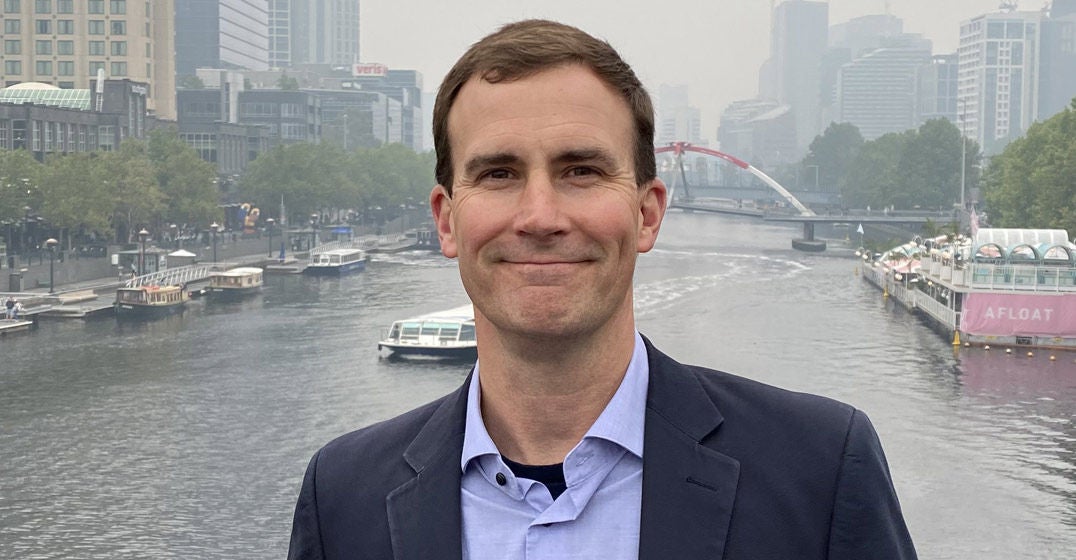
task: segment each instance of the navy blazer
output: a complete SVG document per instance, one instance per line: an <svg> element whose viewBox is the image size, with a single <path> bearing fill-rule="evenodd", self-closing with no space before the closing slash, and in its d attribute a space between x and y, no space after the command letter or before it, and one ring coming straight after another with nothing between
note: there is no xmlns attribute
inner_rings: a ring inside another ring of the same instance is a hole
<svg viewBox="0 0 1076 560"><path fill-rule="evenodd" d="M902 515L878 437L866 416L855 408L826 398L783 390L722 372L679 364L646 342L650 375L645 424L639 559L644 560L761 559L914 559L916 555ZM308 467L296 506L289 559L333 559L458 560L462 557L460 489L467 383L461 389L416 410L340 437L316 452Z"/></svg>

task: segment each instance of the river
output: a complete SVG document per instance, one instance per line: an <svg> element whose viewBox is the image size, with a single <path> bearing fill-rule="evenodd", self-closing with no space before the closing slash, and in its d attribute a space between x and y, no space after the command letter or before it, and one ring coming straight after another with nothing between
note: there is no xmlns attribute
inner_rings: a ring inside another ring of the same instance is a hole
<svg viewBox="0 0 1076 560"><path fill-rule="evenodd" d="M262 294L243 303L220 305L195 300L184 314L149 323L118 323L114 320L44 322L36 332L0 340L0 558L135 558L265 559L285 557L295 497L309 456L332 437L395 414L451 391L464 380L468 365L379 359L376 343L392 320L467 303L454 262L433 254L407 253L375 257L365 272L338 280L270 276ZM641 257L636 278L637 320L640 330L671 356L796 390L819 393L849 402L867 412L881 435L910 529L922 559L1076 558L1076 354L1006 355L996 350L953 349L949 341L894 305L855 274L857 263L845 248L809 255L789 248L799 229L743 218L673 212L667 218L656 250Z"/></svg>

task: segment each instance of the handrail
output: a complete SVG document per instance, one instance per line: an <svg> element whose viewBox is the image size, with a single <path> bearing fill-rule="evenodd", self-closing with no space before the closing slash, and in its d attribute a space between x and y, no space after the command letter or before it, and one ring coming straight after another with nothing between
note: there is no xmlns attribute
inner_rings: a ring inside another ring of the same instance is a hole
<svg viewBox="0 0 1076 560"><path fill-rule="evenodd" d="M224 270L228 267L223 263L202 263L172 268L136 277L124 282L124 288L134 288L151 285L178 285L182 286L194 281L203 280L209 277L212 272Z"/></svg>

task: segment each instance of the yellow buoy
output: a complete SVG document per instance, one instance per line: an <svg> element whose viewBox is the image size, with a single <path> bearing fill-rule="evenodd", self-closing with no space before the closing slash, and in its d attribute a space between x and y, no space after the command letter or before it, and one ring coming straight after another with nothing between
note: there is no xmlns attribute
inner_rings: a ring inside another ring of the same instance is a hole
<svg viewBox="0 0 1076 560"><path fill-rule="evenodd" d="M955 330L954 333L953 346L958 347L961 345L960 335L958 330Z"/></svg>
<svg viewBox="0 0 1076 560"><path fill-rule="evenodd" d="M1006 348L1005 353L1011 355L1012 351L1011 348Z"/></svg>
<svg viewBox="0 0 1076 560"><path fill-rule="evenodd" d="M1030 350L1027 354L1028 357L1033 357L1033 354Z"/></svg>
<svg viewBox="0 0 1076 560"><path fill-rule="evenodd" d="M1050 361L1054 361L1056 360L1056 356L1054 355L1050 355L1049 359Z"/></svg>
<svg viewBox="0 0 1076 560"><path fill-rule="evenodd" d="M990 346L988 345L984 345L984 350L989 350L990 348Z"/></svg>

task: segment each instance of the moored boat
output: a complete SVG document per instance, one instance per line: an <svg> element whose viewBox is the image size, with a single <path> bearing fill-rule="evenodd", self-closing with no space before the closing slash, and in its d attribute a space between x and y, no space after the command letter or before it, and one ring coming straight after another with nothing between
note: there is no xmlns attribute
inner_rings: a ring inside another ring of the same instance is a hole
<svg viewBox="0 0 1076 560"><path fill-rule="evenodd" d="M865 256L864 278L882 289L885 294L912 310L954 338L954 344L1067 349L1076 351L1076 248L1064 230L1002 229L978 229L975 236L918 240L889 250L876 258Z"/></svg>
<svg viewBox="0 0 1076 560"><path fill-rule="evenodd" d="M115 308L118 317L141 318L151 318L163 316L182 311L190 297L182 286L172 285L161 286L155 285L147 285L136 287L122 287L117 290Z"/></svg>
<svg viewBox="0 0 1076 560"><path fill-rule="evenodd" d="M336 248L314 253L311 257L310 262L303 271L304 274L312 275L335 276L364 270L367 258L366 254L362 249L354 248Z"/></svg>
<svg viewBox="0 0 1076 560"><path fill-rule="evenodd" d="M378 343L378 350L386 349L398 356L425 356L472 360L477 359L477 345L476 341L473 306L468 305L419 316L394 322L385 338Z"/></svg>
<svg viewBox="0 0 1076 560"><path fill-rule="evenodd" d="M255 267L238 267L226 271L213 273L210 277L209 284L205 290L208 296L212 299L222 301L234 301L260 292L263 285L263 269Z"/></svg>

